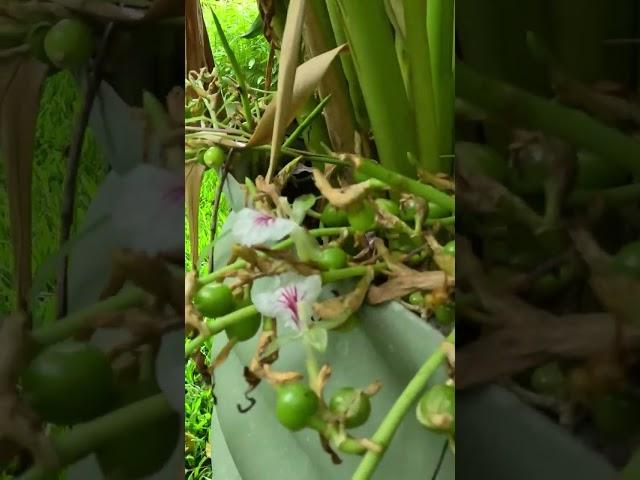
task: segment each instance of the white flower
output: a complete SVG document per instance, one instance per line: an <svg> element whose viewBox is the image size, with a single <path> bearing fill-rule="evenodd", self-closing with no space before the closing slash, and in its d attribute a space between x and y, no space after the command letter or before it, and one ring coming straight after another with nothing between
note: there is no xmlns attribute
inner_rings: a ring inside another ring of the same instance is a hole
<svg viewBox="0 0 640 480"><path fill-rule="evenodd" d="M265 277L257 279L253 284L251 292L251 299L258 311L265 316L274 317L285 325L299 332L307 329L311 317L313 304L320 294L322 286L320 275L304 276L294 273L286 273L278 276Z"/></svg>
<svg viewBox="0 0 640 480"><path fill-rule="evenodd" d="M232 234L236 243L247 246L270 244L278 241L290 234L297 224L291 220L277 217L255 210L248 208L244 208L237 213L232 229Z"/></svg>
<svg viewBox="0 0 640 480"><path fill-rule="evenodd" d="M116 199L111 213L113 226L121 243L121 247L152 254L160 252L182 249L184 244L184 195L185 189L184 176L159 167L144 164L136 167L122 179L120 195Z"/></svg>

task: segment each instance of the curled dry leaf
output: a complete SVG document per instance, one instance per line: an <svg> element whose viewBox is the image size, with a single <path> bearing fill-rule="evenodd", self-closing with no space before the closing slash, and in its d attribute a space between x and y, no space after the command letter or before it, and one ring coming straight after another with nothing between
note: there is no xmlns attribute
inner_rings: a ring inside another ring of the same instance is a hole
<svg viewBox="0 0 640 480"><path fill-rule="evenodd" d="M278 356L277 350L265 358L264 353L276 339L275 331L268 331L262 333L258 343L258 347L245 374L245 378L253 388L263 379L273 385L279 385L299 380L303 377L299 372L280 372L272 370L271 364L277 360Z"/></svg>
<svg viewBox="0 0 640 480"><path fill-rule="evenodd" d="M333 464L338 465L342 463L342 460L332 448L329 440L319 433L320 442L323 449L330 457Z"/></svg>
<svg viewBox="0 0 640 480"><path fill-rule="evenodd" d="M318 170L314 168L313 173L315 184L318 189L327 200L334 206L340 208L344 208L364 198L370 189L369 182L364 182L345 187L338 188L334 188L324 174Z"/></svg>
<svg viewBox="0 0 640 480"><path fill-rule="evenodd" d="M465 237L458 235L456 239L456 255L459 267L458 272L462 281L469 283L474 292L478 295L483 306L493 317L496 323L507 325L512 324L534 324L544 321L552 323L558 320L556 316L545 310L536 308L518 297L503 290L493 287L483 270L478 258L473 254L469 240Z"/></svg>
<svg viewBox="0 0 640 480"><path fill-rule="evenodd" d="M602 250L590 233L584 230L574 230L571 235L573 242L581 256L590 267L591 273L589 281L593 291L608 311L622 321L638 324L640 320L640 281L629 275L615 270L611 264L611 256Z"/></svg>
<svg viewBox="0 0 640 480"><path fill-rule="evenodd" d="M398 260L391 253L386 246L383 239L377 238L374 241L375 248L377 253L385 262L388 269L394 274L411 274L415 271Z"/></svg>
<svg viewBox="0 0 640 480"><path fill-rule="evenodd" d="M633 122L640 127L640 106L633 100L621 95L629 94L611 85L601 85L587 86L562 76L555 83L555 88L561 102L580 107L611 123Z"/></svg>
<svg viewBox="0 0 640 480"><path fill-rule="evenodd" d="M376 219L378 224L386 229L391 230L397 230L402 232L411 237L415 235L415 233L406 223L396 216L381 208L376 204L374 204L376 211Z"/></svg>
<svg viewBox="0 0 640 480"><path fill-rule="evenodd" d="M115 22L135 22L143 20L146 14L145 10L119 6L113 3L93 0L56 0L58 4L68 9L94 18L99 20Z"/></svg>
<svg viewBox="0 0 640 480"><path fill-rule="evenodd" d="M463 367L456 372L456 386L461 389L468 388L513 375L543 363L553 358L572 359L586 359L610 351L618 334L614 319L607 314L583 314L557 317L555 322L546 322L536 321L510 325L485 335L478 340L463 347L456 353ZM640 329L625 325L619 333L621 340L620 348L637 349L640 345Z"/></svg>
<svg viewBox="0 0 640 480"><path fill-rule="evenodd" d="M382 387L382 383L380 380L376 380L369 385L364 389L363 388L363 393L364 393L369 396L373 396L377 394L381 389Z"/></svg>
<svg viewBox="0 0 640 480"><path fill-rule="evenodd" d="M208 330L206 322L203 321L203 317L197 310L193 304L192 301L197 290L197 277L195 271L186 272L184 286L185 286L184 307L184 320L187 330L192 329L196 331L201 335L208 335Z"/></svg>
<svg viewBox="0 0 640 480"><path fill-rule="evenodd" d="M370 304L375 305L389 301L399 299L415 291L421 291L438 290L450 287L454 285L454 279L447 276L443 271L427 271L423 272L412 270L410 272L402 273L397 275L381 285L370 287L367 299Z"/></svg>
<svg viewBox="0 0 640 480"><path fill-rule="evenodd" d="M450 342L443 342L441 346L441 349L444 353L450 366L455 370L455 353L456 355L455 346Z"/></svg>
<svg viewBox="0 0 640 480"><path fill-rule="evenodd" d="M366 274L361 277L356 286L352 291L344 295L333 298L314 304L313 309L317 317L326 322L330 322L332 329L342 324L354 313L359 310L367 296L368 291L374 276L373 268L368 268Z"/></svg>
<svg viewBox="0 0 640 480"><path fill-rule="evenodd" d="M457 201L463 202L469 210L481 213L494 214L498 212L506 213L513 219L535 231L540 230L543 226L543 218L528 206L526 202L512 193L500 183L486 176L473 172L467 171L462 164L456 171L456 182L458 186Z"/></svg>
<svg viewBox="0 0 640 480"><path fill-rule="evenodd" d="M320 369L316 377L315 381L311 387L317 395L319 399L323 399L323 392L326 385L332 373L332 370L329 364L324 364Z"/></svg>
<svg viewBox="0 0 640 480"><path fill-rule="evenodd" d="M275 187L279 192L285 186L289 179L297 170L298 166L300 162L304 158L302 156L298 156L284 166L277 174L274 181Z"/></svg>
<svg viewBox="0 0 640 480"><path fill-rule="evenodd" d="M317 268L299 260L291 251L281 250L274 250L263 247L254 247L254 249L263 253L274 260L265 270L262 270L264 274L272 275L277 272L279 273L288 271L292 269L306 276L317 274L319 270Z"/></svg>
<svg viewBox="0 0 640 480"><path fill-rule="evenodd" d="M418 175L419 179L425 183L433 186L440 190L447 191L455 192L455 182L449 177L443 174L433 174L424 170L419 170Z"/></svg>
<svg viewBox="0 0 640 480"><path fill-rule="evenodd" d="M282 200L280 188L277 184L271 183L267 183L263 176L258 176L255 180L256 189L267 196L280 213L288 217L291 213L287 202Z"/></svg>
<svg viewBox="0 0 640 480"><path fill-rule="evenodd" d="M289 109L283 117L283 123L285 127L291 123L295 117L296 113L303 107L317 87L320 80L324 75L331 64L337 57L348 45L344 44L334 49L317 56L304 63L297 68L290 101L288 105ZM275 99L269 104L255 130L247 146L252 146L263 145L267 143L271 140L275 122L276 105L277 95Z"/></svg>
<svg viewBox="0 0 640 480"><path fill-rule="evenodd" d="M302 38L302 31L304 19L307 8L307 0L290 0L287 11L283 35L278 76L277 94L274 100L276 106L274 115L269 166L266 177L269 184L281 150L281 143L287 127L291 122L298 109L292 109L294 85L299 57Z"/></svg>
<svg viewBox="0 0 640 480"><path fill-rule="evenodd" d="M453 256L444 252L442 247L432 234L427 234L426 239L429 246L433 252L433 259L437 266L445 272L448 276L455 277L456 268L455 267L455 256Z"/></svg>

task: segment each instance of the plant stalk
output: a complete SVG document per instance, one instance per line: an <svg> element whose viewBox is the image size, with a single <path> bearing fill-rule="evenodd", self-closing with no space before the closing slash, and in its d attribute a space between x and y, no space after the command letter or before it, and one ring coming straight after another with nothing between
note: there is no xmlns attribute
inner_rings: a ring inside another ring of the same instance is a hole
<svg viewBox="0 0 640 480"><path fill-rule="evenodd" d="M446 359L445 353L442 348L438 348L430 356L418 371L389 411L377 430L371 439L375 443L384 449L379 454L368 450L353 476L351 480L369 480L377 467L403 419L425 389L430 379ZM455 343L455 330L444 340L451 343Z"/></svg>

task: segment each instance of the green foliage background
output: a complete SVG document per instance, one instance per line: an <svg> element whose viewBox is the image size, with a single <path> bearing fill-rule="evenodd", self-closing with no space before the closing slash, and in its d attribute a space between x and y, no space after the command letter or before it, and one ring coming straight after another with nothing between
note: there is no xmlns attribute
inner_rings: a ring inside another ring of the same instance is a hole
<svg viewBox="0 0 640 480"><path fill-rule="evenodd" d="M34 274L42 263L57 251L60 225L60 216L68 147L75 120L75 114L80 106L76 85L71 75L66 72L61 72L48 78L45 84L37 126L34 156L32 193L33 197L33 258ZM4 166L3 163L0 169L0 256L0 317L12 311L15 304L15 291L13 287L12 268L12 252L9 225L9 215ZM100 182L106 173L105 165L92 134L89 131L85 142L78 180L78 188L75 217L77 226L80 223ZM51 282L47 291L43 292L34 310L34 319L36 323L53 318L55 306L53 284Z"/></svg>

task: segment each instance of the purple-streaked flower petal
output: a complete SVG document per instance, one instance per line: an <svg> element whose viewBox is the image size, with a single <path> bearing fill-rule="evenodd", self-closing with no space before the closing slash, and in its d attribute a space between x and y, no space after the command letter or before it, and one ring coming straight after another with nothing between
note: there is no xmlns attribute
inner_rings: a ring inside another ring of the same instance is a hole
<svg viewBox="0 0 640 480"><path fill-rule="evenodd" d="M274 243L289 235L293 229L297 227L297 224L291 220L277 217L255 210L249 208L245 208L238 212L233 228L233 236L236 242L242 245L249 246Z"/></svg>
<svg viewBox="0 0 640 480"><path fill-rule="evenodd" d="M320 294L322 286L320 275L304 276L293 273L287 273L278 276L264 277L256 280L253 285L251 293L252 300L259 312L268 317L274 317L280 322L297 331L305 329L310 320L313 304Z"/></svg>

